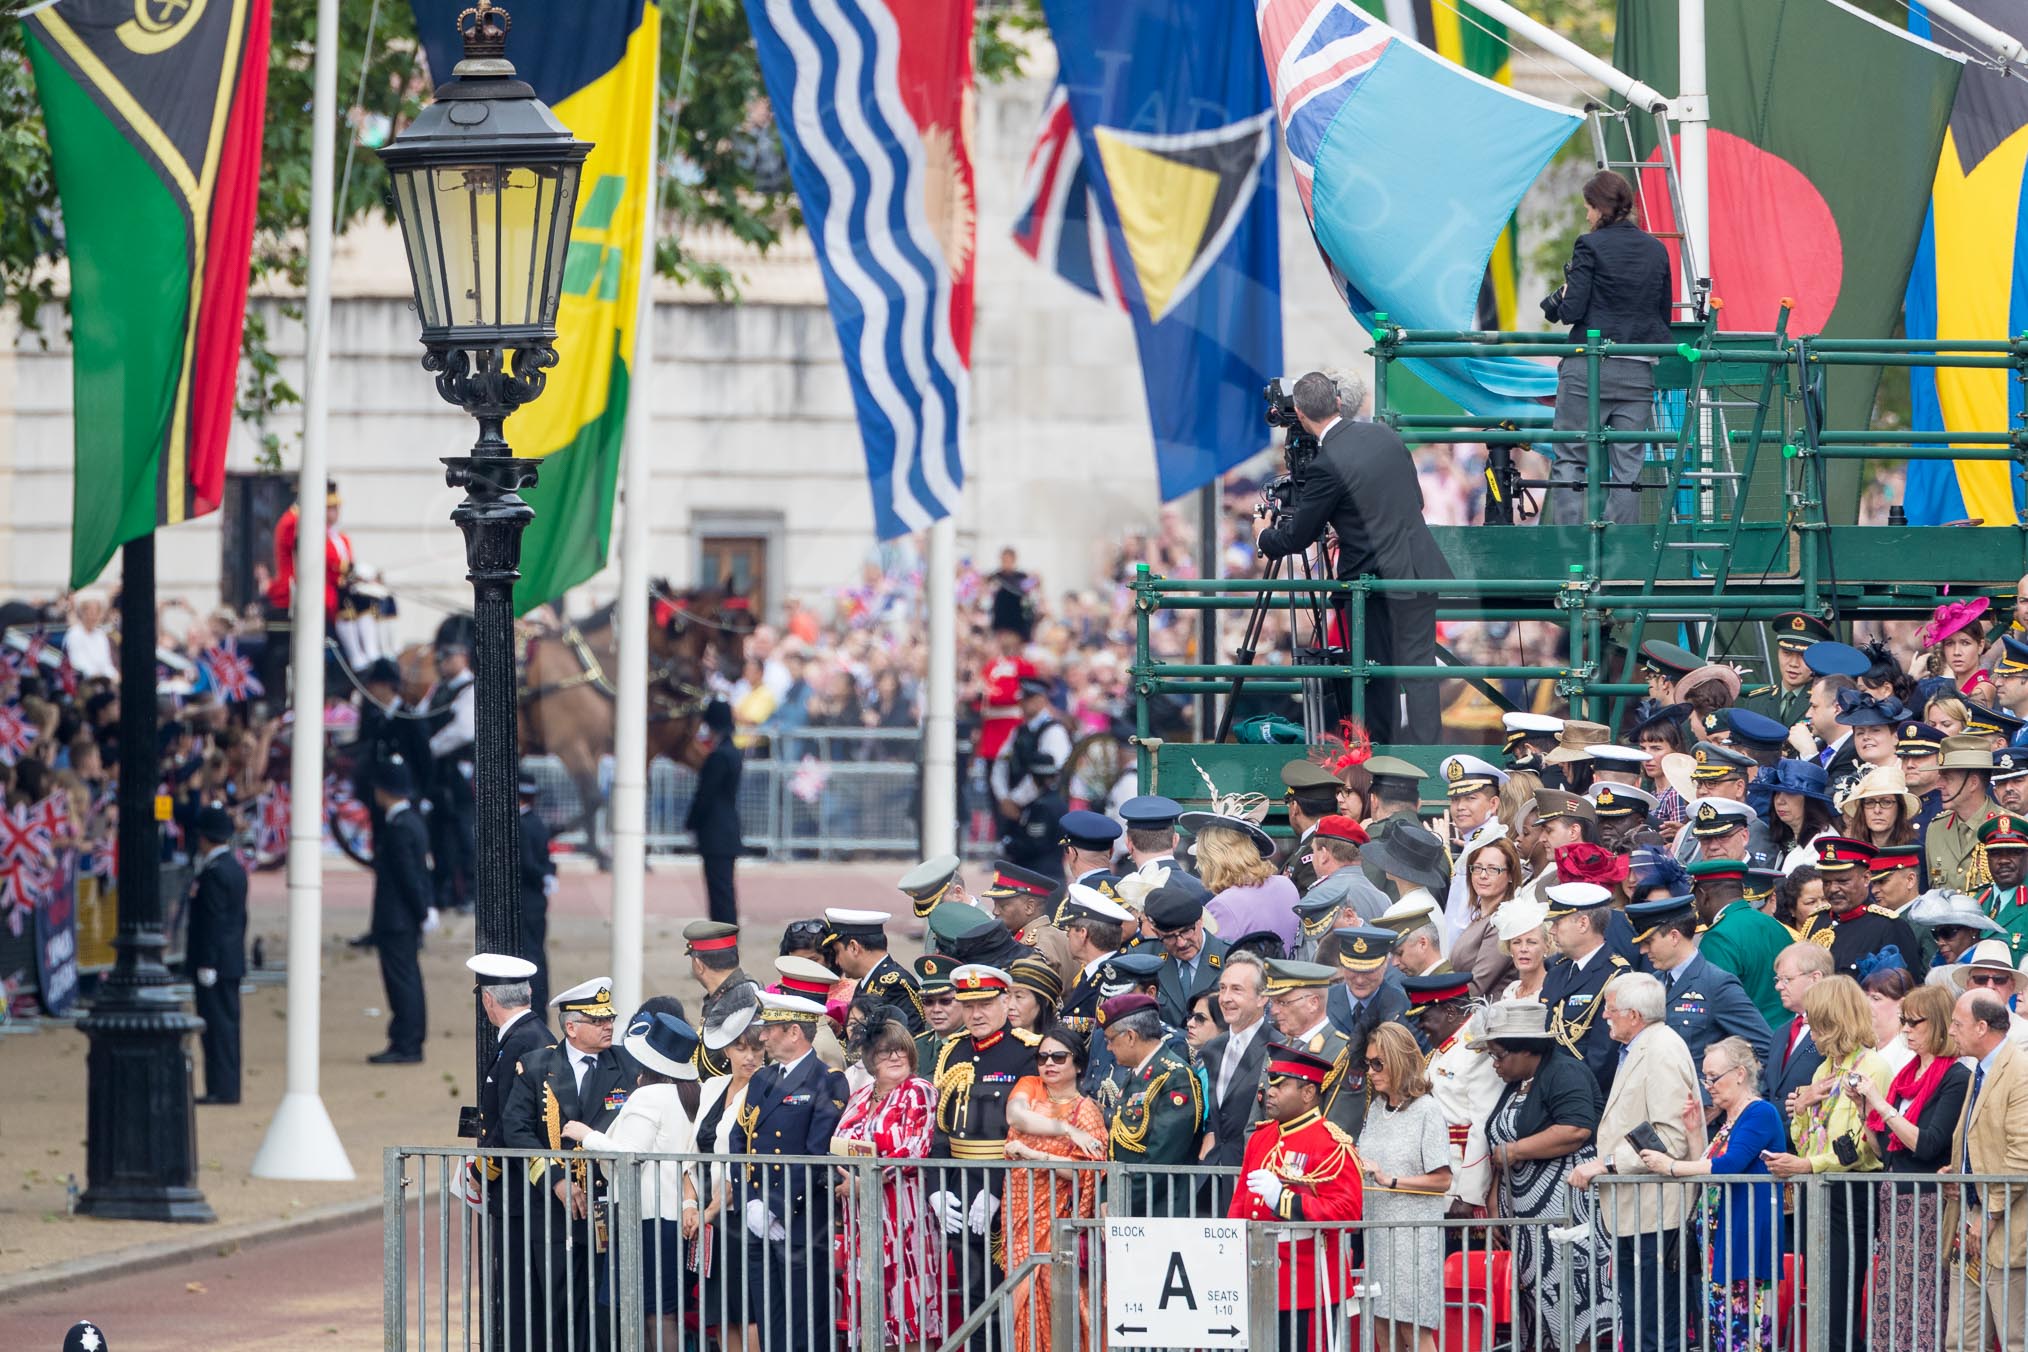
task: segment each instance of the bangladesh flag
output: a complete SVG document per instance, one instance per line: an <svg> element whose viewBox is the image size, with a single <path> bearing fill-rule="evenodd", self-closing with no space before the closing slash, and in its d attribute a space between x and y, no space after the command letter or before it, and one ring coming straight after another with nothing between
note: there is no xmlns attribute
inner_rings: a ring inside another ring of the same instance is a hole
<svg viewBox="0 0 2028 1352"><path fill-rule="evenodd" d="M1885 338L1895 330L1962 68L1961 59L1837 0L1707 0L1711 254L1702 264L1722 302L1721 330L1770 330L1782 298L1792 298L1791 334ZM1620 0L1614 64L1666 94L1677 90L1677 0ZM1877 369L1831 368L1828 415L1833 426L1863 428L1871 410ZM1643 194L1662 219L1645 222L1656 232L1676 229L1659 172ZM1856 506L1854 473L1834 479L1834 498L1847 516Z"/></svg>
<svg viewBox="0 0 2028 1352"><path fill-rule="evenodd" d="M222 495L226 446L233 414L258 186L269 46L269 0L64 0L23 20L62 208L71 297L75 441L72 586L94 581L120 544L218 508Z"/></svg>

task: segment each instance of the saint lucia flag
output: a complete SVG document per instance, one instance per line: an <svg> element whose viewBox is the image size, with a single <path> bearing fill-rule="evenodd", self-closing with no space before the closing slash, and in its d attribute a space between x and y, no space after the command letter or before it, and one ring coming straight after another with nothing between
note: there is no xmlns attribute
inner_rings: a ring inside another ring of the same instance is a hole
<svg viewBox="0 0 2028 1352"><path fill-rule="evenodd" d="M629 393L654 139L660 32L659 9L643 0L545 0L515 7L508 54L518 73L576 137L594 144L583 168L557 318L559 359L541 396L508 419L505 432L517 455L542 459L538 486L524 495L536 513L524 536L515 610L522 614L590 578L605 564ZM456 21L467 0L410 0L433 77L446 80L462 53Z"/></svg>
<svg viewBox="0 0 2028 1352"><path fill-rule="evenodd" d="M1905 326L1908 337L2000 341L2028 331L2028 135L2028 81L1983 65L1968 62L1957 90L1937 167L1930 205L1905 295ZM2011 461L1911 461L1907 468L1905 508L1910 525L1935 525L1976 517L1989 526L2014 526L2028 500L2028 492ZM2018 426L2023 410L2020 387L2010 371L1919 367L1910 369L1913 422L1917 430L1998 431ZM2028 0L1962 0L1974 14L2008 33L2028 33ZM1927 12L1916 2L1911 5L1907 27L1919 37L1932 37ZM1950 45L1955 35L1947 26L1933 36Z"/></svg>

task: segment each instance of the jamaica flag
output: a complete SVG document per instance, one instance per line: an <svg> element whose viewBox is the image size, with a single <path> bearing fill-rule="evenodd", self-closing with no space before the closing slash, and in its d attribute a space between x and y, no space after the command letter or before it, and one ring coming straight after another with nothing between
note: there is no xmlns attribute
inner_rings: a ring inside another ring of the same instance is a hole
<svg viewBox="0 0 2028 1352"><path fill-rule="evenodd" d="M218 508L233 410L258 186L269 45L269 0L64 0L23 20L61 203L71 292L76 457L71 585L94 581L120 544Z"/></svg>
<svg viewBox="0 0 2028 1352"><path fill-rule="evenodd" d="M584 165L558 312L558 365L550 371L544 394L509 418L505 432L517 455L542 459L538 486L524 495L536 513L524 537L515 608L521 614L594 576L606 563L632 369L645 219L653 153L661 23L658 6L639 0L537 0L514 6L506 56L573 135L594 145ZM433 78L445 81L461 56L457 19L470 0L410 0Z"/></svg>

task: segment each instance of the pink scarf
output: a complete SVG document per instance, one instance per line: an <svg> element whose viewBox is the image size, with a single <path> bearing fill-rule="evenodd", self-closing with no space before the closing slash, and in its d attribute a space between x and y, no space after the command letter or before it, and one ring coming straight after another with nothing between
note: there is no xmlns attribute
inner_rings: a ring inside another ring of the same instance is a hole
<svg viewBox="0 0 2028 1352"><path fill-rule="evenodd" d="M1897 1073L1886 1096L1886 1104L1891 1106L1906 1099L1906 1107L1901 1110L1903 1116L1914 1122L1955 1061L1947 1057L1939 1056L1932 1060L1927 1071L1919 1073L1920 1057L1911 1059ZM1870 1112L1867 1121L1868 1130L1878 1133L1887 1131L1883 1115L1878 1112ZM1890 1134L1887 1149L1891 1152L1908 1150L1897 1137Z"/></svg>

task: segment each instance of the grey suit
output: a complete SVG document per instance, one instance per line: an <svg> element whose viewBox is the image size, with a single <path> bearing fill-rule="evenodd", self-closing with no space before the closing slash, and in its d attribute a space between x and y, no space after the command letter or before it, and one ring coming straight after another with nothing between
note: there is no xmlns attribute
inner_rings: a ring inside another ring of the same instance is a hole
<svg viewBox="0 0 2028 1352"><path fill-rule="evenodd" d="M1260 1093L1264 1087L1268 1050L1286 1040L1265 1016L1220 1092L1220 1076L1231 1034L1222 1033L1205 1044L1198 1055L1211 1087L1207 1103L1207 1131L1215 1136L1213 1151L1198 1162L1235 1169L1242 1163L1246 1143L1255 1124L1261 1119ZM1234 1175L1206 1175L1199 1180L1199 1196L1208 1214L1223 1215L1230 1202L1238 1178Z"/></svg>
<svg viewBox="0 0 2028 1352"><path fill-rule="evenodd" d="M1183 1027L1187 1018L1189 1000L1201 989L1215 985L1220 967L1230 947L1226 940L1208 933L1203 936L1202 946L1187 986L1180 966L1174 957L1165 955L1157 972L1157 993L1162 1020L1174 1027Z"/></svg>
<svg viewBox="0 0 2028 1352"><path fill-rule="evenodd" d="M1684 1040L1695 1063L1701 1067L1705 1050L1712 1044L1730 1036L1740 1036L1752 1046L1756 1059L1767 1066L1774 1035L1735 975L1695 953L1672 984L1666 973L1655 973L1666 987L1666 1024ZM1707 1091L1702 1101L1710 1103Z"/></svg>

